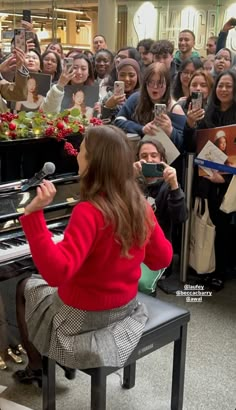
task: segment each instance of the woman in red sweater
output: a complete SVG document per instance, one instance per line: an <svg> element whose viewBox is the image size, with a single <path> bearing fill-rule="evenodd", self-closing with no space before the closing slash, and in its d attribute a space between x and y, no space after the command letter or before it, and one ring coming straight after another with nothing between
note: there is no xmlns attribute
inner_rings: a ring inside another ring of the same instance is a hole
<svg viewBox="0 0 236 410"><path fill-rule="evenodd" d="M105 366L122 367L140 339L148 317L145 306L137 301L138 282L140 277L140 265L143 261L150 269L156 270L168 266L172 258L172 248L170 243L165 237L151 209L138 187L133 172L133 155L126 136L121 130L113 126L101 126L89 128L82 143L78 159L80 179L80 201L74 208L63 239L60 243L54 244L44 218L43 209L53 200L56 190L53 184L46 180L38 187L36 196L25 209L25 215L21 217L21 223L29 243L34 262L43 279L38 277L24 280L18 287L17 301L18 319L23 344L28 353L29 363L25 370L16 372L14 376L21 382L30 383L35 380L41 383L41 354L47 355L62 365L72 368L87 368Z"/></svg>

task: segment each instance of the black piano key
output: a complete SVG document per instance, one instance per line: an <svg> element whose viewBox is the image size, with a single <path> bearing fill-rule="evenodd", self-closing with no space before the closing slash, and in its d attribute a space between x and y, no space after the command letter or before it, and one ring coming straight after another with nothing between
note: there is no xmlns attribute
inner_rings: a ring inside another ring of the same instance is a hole
<svg viewBox="0 0 236 410"><path fill-rule="evenodd" d="M1 242L1 244L5 246L5 249L9 249L13 247L7 242Z"/></svg>
<svg viewBox="0 0 236 410"><path fill-rule="evenodd" d="M27 243L27 240L23 238L16 238L18 242L19 241L22 245L23 244Z"/></svg>
<svg viewBox="0 0 236 410"><path fill-rule="evenodd" d="M0 249L4 249L2 250L8 249L8 246L7 246L2 243L0 243Z"/></svg>
<svg viewBox="0 0 236 410"><path fill-rule="evenodd" d="M16 246L20 246L21 244L21 242L17 239L19 238L12 238L7 242L11 245Z"/></svg>
<svg viewBox="0 0 236 410"><path fill-rule="evenodd" d="M52 231L50 232L57 234L63 234L64 230L59 228L53 228L49 230Z"/></svg>
<svg viewBox="0 0 236 410"><path fill-rule="evenodd" d="M7 243L10 247L14 246L13 247L17 246L21 245L20 244L17 240L16 238L12 238L8 240Z"/></svg>

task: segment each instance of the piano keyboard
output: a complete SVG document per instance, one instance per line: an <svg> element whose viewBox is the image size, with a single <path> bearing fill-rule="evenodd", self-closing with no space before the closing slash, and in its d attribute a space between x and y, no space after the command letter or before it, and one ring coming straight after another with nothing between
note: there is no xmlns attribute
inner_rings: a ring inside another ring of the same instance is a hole
<svg viewBox="0 0 236 410"><path fill-rule="evenodd" d="M6 262L20 258L30 255L30 250L29 245L27 241L23 235L21 236L7 239L0 241L0 263ZM61 228L53 228L49 230L52 234L52 238L55 244L59 242L64 238L63 229Z"/></svg>

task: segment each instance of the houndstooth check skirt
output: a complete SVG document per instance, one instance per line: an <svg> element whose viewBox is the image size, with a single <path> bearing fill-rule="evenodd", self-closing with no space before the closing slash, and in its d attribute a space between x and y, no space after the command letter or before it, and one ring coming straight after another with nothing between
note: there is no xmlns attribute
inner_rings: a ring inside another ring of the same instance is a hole
<svg viewBox="0 0 236 410"><path fill-rule="evenodd" d="M138 302L136 298L124 306L115 309L100 311L87 311L74 308L64 304L58 295L57 289L49 286L44 280L32 278L28 280L25 288L26 308L25 316L30 340L35 346L41 354L55 360L61 364L73 368L81 369L105 366L118 367L123 367L128 358L136 346L141 337L148 315L145 305Z"/></svg>

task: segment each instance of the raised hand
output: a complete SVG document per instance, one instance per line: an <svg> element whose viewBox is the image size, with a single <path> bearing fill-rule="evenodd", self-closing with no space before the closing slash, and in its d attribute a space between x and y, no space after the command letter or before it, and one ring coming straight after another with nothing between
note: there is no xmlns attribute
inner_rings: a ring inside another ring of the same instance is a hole
<svg viewBox="0 0 236 410"><path fill-rule="evenodd" d="M224 25L222 29L222 31L227 32L232 29L235 28L235 18L231 17Z"/></svg>
<svg viewBox="0 0 236 410"><path fill-rule="evenodd" d="M225 179L223 177L219 172L215 171L214 170L211 176L208 175L203 177L214 183L225 183Z"/></svg>
<svg viewBox="0 0 236 410"><path fill-rule="evenodd" d="M36 191L36 195L30 203L26 206L25 211L25 215L41 210L51 203L56 193L56 189L53 183L47 180L43 180L43 182L38 186Z"/></svg>
<svg viewBox="0 0 236 410"><path fill-rule="evenodd" d="M24 20L21 20L21 27L28 31L30 31L34 32L33 26L33 22L29 22Z"/></svg>
<svg viewBox="0 0 236 410"><path fill-rule="evenodd" d="M117 107L116 106L121 104L125 102L126 98L125 94L121 95L117 95L113 94L105 103L105 107L112 109Z"/></svg>
<svg viewBox="0 0 236 410"><path fill-rule="evenodd" d="M35 49L35 44L33 38L29 38L31 39L26 40L26 52L28 52Z"/></svg>
<svg viewBox="0 0 236 410"><path fill-rule="evenodd" d="M197 121L199 121L203 119L205 115L205 110L201 108L192 108L192 103L190 103L188 108L187 115L187 122L190 128L194 128L196 125Z"/></svg>
<svg viewBox="0 0 236 410"><path fill-rule="evenodd" d="M173 127L170 119L168 115L164 113L161 114L156 116L154 121L157 126L158 126L170 137L171 134L173 130Z"/></svg>
<svg viewBox="0 0 236 410"><path fill-rule="evenodd" d="M76 72L75 71L72 66L68 70L66 66L66 64L63 68L63 69L57 84L58 86L63 87L67 85L73 78L74 77Z"/></svg>
<svg viewBox="0 0 236 410"><path fill-rule="evenodd" d="M16 55L13 53L12 52L0 65L0 73L6 73L10 71L15 71L16 67Z"/></svg>
<svg viewBox="0 0 236 410"><path fill-rule="evenodd" d="M24 51L23 51L19 48L14 48L13 51L13 55L15 56L16 62L16 67L17 69L21 69L25 62L25 55Z"/></svg>
<svg viewBox="0 0 236 410"><path fill-rule="evenodd" d="M143 130L142 128L144 134L152 135L156 135L158 131L158 127L157 126L154 122L155 121L152 121L148 123L143 127Z"/></svg>
<svg viewBox="0 0 236 410"><path fill-rule="evenodd" d="M170 185L171 190L173 190L177 189L179 185L177 179L176 169L163 162L161 162L165 167L163 174L164 181Z"/></svg>
<svg viewBox="0 0 236 410"><path fill-rule="evenodd" d="M144 163L147 161L143 159L139 160L141 161L137 161L133 163L133 165L134 171L136 176L140 175L142 172L142 163Z"/></svg>

